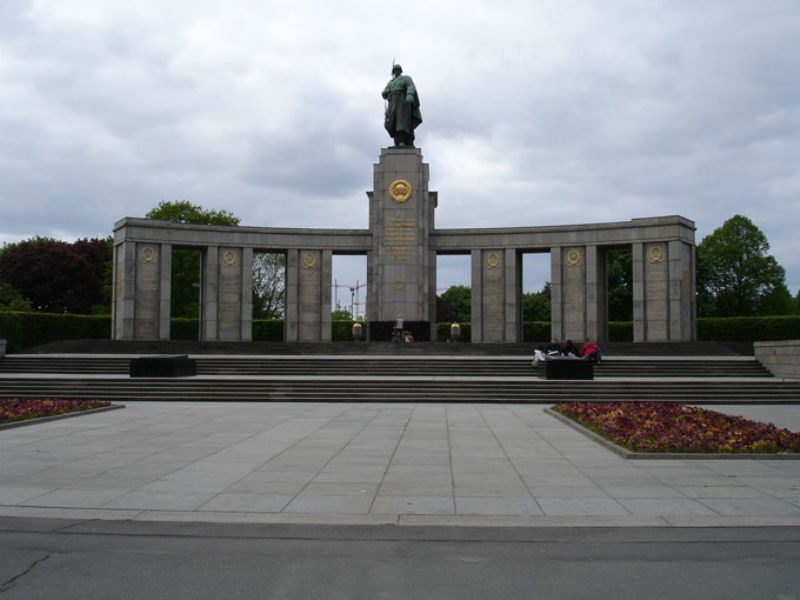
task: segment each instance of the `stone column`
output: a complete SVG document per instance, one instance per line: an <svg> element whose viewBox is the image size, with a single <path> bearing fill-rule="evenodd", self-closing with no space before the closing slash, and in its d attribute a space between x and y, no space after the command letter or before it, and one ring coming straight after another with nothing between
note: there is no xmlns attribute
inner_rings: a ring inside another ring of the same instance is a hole
<svg viewBox="0 0 800 600"><path fill-rule="evenodd" d="M695 246L681 241L670 241L668 245L669 269L669 286L670 318L669 325L670 339L674 341L692 341L696 339L696 302L694 260Z"/></svg>
<svg viewBox="0 0 800 600"><path fill-rule="evenodd" d="M551 336L553 340L563 341L568 339L578 342L590 337L587 323L587 248L583 246L568 246L561 248L551 248ZM591 252L592 265L590 269L594 279L596 295L597 264L597 251L595 247ZM593 310L597 310L596 301L593 305Z"/></svg>
<svg viewBox="0 0 800 600"><path fill-rule="evenodd" d="M208 341L218 340L218 315L219 307L218 303L219 289L219 246L208 246L202 256L202 272L200 301L201 307L200 311L201 325L201 340Z"/></svg>
<svg viewBox="0 0 800 600"><path fill-rule="evenodd" d="M159 340L159 312L161 300L161 249L159 244L143 243L136 243L135 278L133 297L134 333L133 338L139 340Z"/></svg>
<svg viewBox="0 0 800 600"><path fill-rule="evenodd" d="M506 342L517 341L521 339L519 288L521 280L520 262L515 249L473 250L472 257L472 342Z"/></svg>
<svg viewBox="0 0 800 600"><path fill-rule="evenodd" d="M253 287L253 269L254 253L252 248L243 248L241 251L241 266L242 280L241 295L242 299L241 308L241 341L252 341Z"/></svg>
<svg viewBox="0 0 800 600"><path fill-rule="evenodd" d="M690 244L678 240L667 242L638 243L633 245L634 340L638 342L689 341L695 339L694 249Z"/></svg>
<svg viewBox="0 0 800 600"><path fill-rule="evenodd" d="M134 340L134 328L135 324L134 309L134 295L136 275L136 264L137 258L136 243L127 241L116 245L114 249L114 263L113 267L114 289L112 308L112 338L120 340Z"/></svg>
<svg viewBox="0 0 800 600"><path fill-rule="evenodd" d="M420 149L404 149L382 149L380 160L374 167L374 189L370 195L370 228L373 234L373 247L368 258L368 319L375 321L394 321L399 315L406 321L428 321L432 318L429 279L431 264L431 254L428 250L428 236L433 226L433 213L435 206L435 196L428 193L428 165L423 163Z"/></svg>
<svg viewBox="0 0 800 600"><path fill-rule="evenodd" d="M160 245L160 282L159 287L160 291L159 298L159 340L169 340L171 328L171 296L172 286L171 282L172 266L172 244L165 243Z"/></svg>
<svg viewBox="0 0 800 600"><path fill-rule="evenodd" d="M331 292L330 287L332 267L332 251L310 250L289 250L287 257L286 311L286 341L316 342L331 340Z"/></svg>
<svg viewBox="0 0 800 600"><path fill-rule="evenodd" d="M584 339L591 339L597 341L606 341L607 333L606 275L605 254L595 244L585 247L586 253L586 330Z"/></svg>

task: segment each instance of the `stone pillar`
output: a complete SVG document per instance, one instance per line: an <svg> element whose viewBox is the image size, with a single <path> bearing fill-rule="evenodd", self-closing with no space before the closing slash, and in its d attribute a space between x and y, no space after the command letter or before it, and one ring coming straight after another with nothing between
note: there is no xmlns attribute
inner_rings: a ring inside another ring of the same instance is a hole
<svg viewBox="0 0 800 600"><path fill-rule="evenodd" d="M368 258L368 319L372 321L393 321L400 315L406 321L428 321L432 318L429 279L432 253L428 251L428 236L433 227L435 196L428 193L429 166L423 163L421 149L382 149L379 164L374 165L374 190L368 194L370 201L369 222L373 237L373 246Z"/></svg>
<svg viewBox="0 0 800 600"><path fill-rule="evenodd" d="M562 341L566 340L581 341L589 337L590 330L588 326L587 311L588 304L587 293L587 275L591 270L595 295L597 291L597 251L596 247L591 250L591 266L587 265L587 248L583 246L567 246L567 247L551 249L551 339ZM596 300L592 305L592 311L598 310ZM592 333L596 334L597 318Z"/></svg>
<svg viewBox="0 0 800 600"><path fill-rule="evenodd" d="M133 297L134 333L133 338L137 340L159 340L159 312L161 300L161 249L159 244L143 243L136 243L135 278Z"/></svg>
<svg viewBox="0 0 800 600"><path fill-rule="evenodd" d="M241 251L241 265L242 281L241 294L242 298L241 309L241 341L252 341L253 287L253 271L254 253L252 248L243 248Z"/></svg>
<svg viewBox="0 0 800 600"><path fill-rule="evenodd" d="M123 340L134 340L134 327L135 323L134 310L134 293L136 277L136 264L137 260L136 243L127 241L116 245L114 249L114 263L113 267L114 289L112 308L112 339Z"/></svg>
<svg viewBox="0 0 800 600"><path fill-rule="evenodd" d="M327 250L290 250L287 255L286 310L286 341L316 342L331 340L331 290L332 252Z"/></svg>
<svg viewBox="0 0 800 600"><path fill-rule="evenodd" d="M668 245L669 275L670 319L669 323L670 339L674 341L692 341L696 339L696 301L694 259L695 246L681 241L670 241Z"/></svg>
<svg viewBox="0 0 800 600"><path fill-rule="evenodd" d="M172 285L171 281L172 267L172 244L165 243L160 245L160 249L159 253L160 257L159 312L159 340L169 340L171 328L171 297Z"/></svg>
<svg viewBox="0 0 800 600"><path fill-rule="evenodd" d="M248 341L252 339L252 273L253 251L249 248L209 246L204 253L202 276L201 307L201 339L209 341Z"/></svg>
<svg viewBox="0 0 800 600"><path fill-rule="evenodd" d="M473 250L472 257L472 342L513 342L521 340L520 304L519 293L521 278L520 262L515 249Z"/></svg>
<svg viewBox="0 0 800 600"><path fill-rule="evenodd" d="M586 246L586 334L583 339L591 339L597 341L607 341L607 294L605 253L595 245Z"/></svg>
<svg viewBox="0 0 800 600"><path fill-rule="evenodd" d="M690 244L680 241L636 243L633 247L634 342L688 341L695 340L694 248Z"/></svg>
<svg viewBox="0 0 800 600"><path fill-rule="evenodd" d="M202 270L200 302L201 306L200 313L201 323L200 339L206 341L218 340L218 315L219 307L218 303L219 289L219 246L207 246L202 257Z"/></svg>

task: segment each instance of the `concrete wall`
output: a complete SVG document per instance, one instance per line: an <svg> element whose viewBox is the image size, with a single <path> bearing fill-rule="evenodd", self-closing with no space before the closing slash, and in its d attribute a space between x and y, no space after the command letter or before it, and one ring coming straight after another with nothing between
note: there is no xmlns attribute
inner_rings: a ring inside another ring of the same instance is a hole
<svg viewBox="0 0 800 600"><path fill-rule="evenodd" d="M754 342L755 357L776 376L785 378L796 379L800 379L800 340L785 340L781 341Z"/></svg>

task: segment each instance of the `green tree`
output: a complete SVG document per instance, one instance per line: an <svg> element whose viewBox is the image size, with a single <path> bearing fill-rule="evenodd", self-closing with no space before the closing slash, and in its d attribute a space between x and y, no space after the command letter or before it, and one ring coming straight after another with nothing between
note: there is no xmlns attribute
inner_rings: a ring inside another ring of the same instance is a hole
<svg viewBox="0 0 800 600"><path fill-rule="evenodd" d="M201 253L196 250L177 248L173 251L172 262L172 292L171 313L173 317L199 318ZM205 209L186 200L179 201L163 201L145 215L149 219L163 220L175 223L185 223L203 225L237 226L241 220L226 210Z"/></svg>
<svg viewBox="0 0 800 600"><path fill-rule="evenodd" d="M283 319L285 303L285 281L286 259L285 255L281 253L255 253L254 257L253 270L253 319Z"/></svg>
<svg viewBox="0 0 800 600"><path fill-rule="evenodd" d="M32 306L31 301L24 297L21 292L9 284L5 283L0 283L0 312L5 311L32 311Z"/></svg>
<svg viewBox="0 0 800 600"><path fill-rule="evenodd" d="M630 248L608 250L606 261L608 300L608 317L610 321L631 321L633 317L632 252Z"/></svg>
<svg viewBox="0 0 800 600"><path fill-rule="evenodd" d="M698 311L701 316L751 316L778 309L781 303L781 288L785 288L785 273L774 257L768 254L769 244L763 232L747 217L737 214L702 240L697 249L697 273Z"/></svg>
<svg viewBox="0 0 800 600"><path fill-rule="evenodd" d="M332 311L331 317L332 321L348 321L353 319L349 310L343 308L339 308Z"/></svg>
<svg viewBox="0 0 800 600"><path fill-rule="evenodd" d="M448 288L445 292L441 294L441 299L445 304L454 318L458 322L470 322L471 318L471 287L463 285L456 285Z"/></svg>
<svg viewBox="0 0 800 600"><path fill-rule="evenodd" d="M522 305L523 321L545 321L549 322L551 319L551 287L550 282L546 282L541 291L537 292L522 293Z"/></svg>
<svg viewBox="0 0 800 600"><path fill-rule="evenodd" d="M181 223L235 226L239 224L240 219L227 210L221 210L205 209L186 200L179 201L161 201L157 207L151 210L146 214L146 218Z"/></svg>

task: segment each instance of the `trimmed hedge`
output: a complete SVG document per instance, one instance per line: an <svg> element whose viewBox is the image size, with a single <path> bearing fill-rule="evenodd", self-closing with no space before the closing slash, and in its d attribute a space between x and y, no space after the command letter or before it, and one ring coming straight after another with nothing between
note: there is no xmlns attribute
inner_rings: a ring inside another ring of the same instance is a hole
<svg viewBox="0 0 800 600"><path fill-rule="evenodd" d="M332 321L332 341L337 342L354 342L352 331L354 323L359 322L362 326L362 334L361 341L366 341L367 335L367 324L365 321L343 320Z"/></svg>
<svg viewBox="0 0 800 600"><path fill-rule="evenodd" d="M608 331L609 341L614 342L633 342L633 321L611 321L608 325Z"/></svg>
<svg viewBox="0 0 800 600"><path fill-rule="evenodd" d="M800 315L792 315L790 316L740 317L716 318L697 318L697 325L698 339L702 341L750 342L795 339L800 339Z"/></svg>
<svg viewBox="0 0 800 600"><path fill-rule="evenodd" d="M437 341L442 342L447 342L450 338L450 331L452 323L446 322L448 323L437 323L436 327L437 337ZM466 343L471 341L471 323L459 323L461 331L460 340L458 341Z"/></svg>
<svg viewBox="0 0 800 600"><path fill-rule="evenodd" d="M391 341L395 321L374 321L368 323L369 337L369 341ZM405 321L403 330L411 333L416 341L430 341L430 322L426 321Z"/></svg>
<svg viewBox="0 0 800 600"><path fill-rule="evenodd" d="M31 312L2 312L0 316L0 337L8 340L8 351L15 352L28 348L54 341L74 339L109 339L111 332L111 315L92 315L62 314Z"/></svg>
<svg viewBox="0 0 800 600"><path fill-rule="evenodd" d="M27 312L0 312L0 339L7 339L9 352L16 352L53 341L76 339L110 339L111 327L111 315L86 315ZM698 340L703 341L742 342L800 339L800 315L787 316L712 318L698 318ZM284 337L284 320L253 320L253 341L282 341ZM185 318L172 318L171 323L171 340L198 340L198 320ZM550 341L550 322L535 321L523 323L523 341L528 342ZM394 321L363 323L372 341L390 341ZM631 341L633 337L633 322L609 322L609 341ZM404 329L410 331L417 341L430 341L430 324L425 321L411 321L404 324ZM352 321L332 321L332 340L337 341L352 341ZM448 341L451 323L436 323L436 337L438 341ZM471 341L471 323L461 323L461 342Z"/></svg>
<svg viewBox="0 0 800 600"><path fill-rule="evenodd" d="M253 320L252 325L252 337L253 341L260 341L279 342L284 340L284 320L273 319L271 320Z"/></svg>

